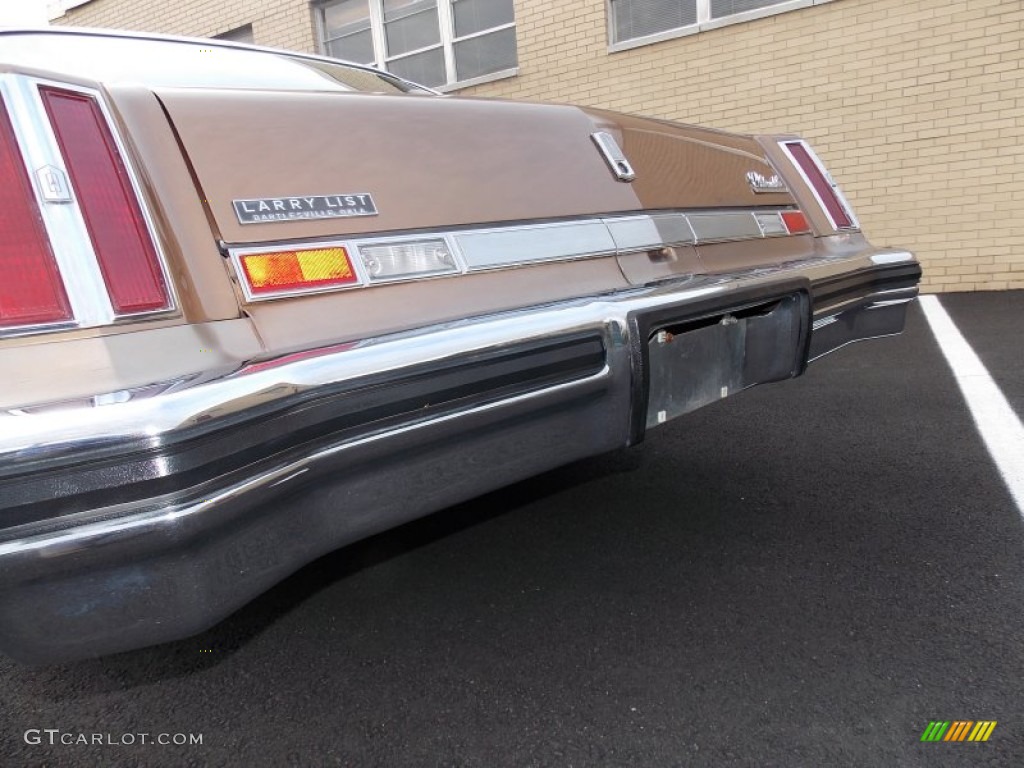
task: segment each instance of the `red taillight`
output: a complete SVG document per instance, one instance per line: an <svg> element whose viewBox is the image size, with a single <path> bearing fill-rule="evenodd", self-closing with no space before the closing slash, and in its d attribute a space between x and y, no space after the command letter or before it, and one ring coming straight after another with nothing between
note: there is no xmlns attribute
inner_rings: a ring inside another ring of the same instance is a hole
<svg viewBox="0 0 1024 768"><path fill-rule="evenodd" d="M838 229L844 229L856 226L852 216L831 180L827 177L823 168L805 144L799 141L790 141L783 144L794 161L801 170L816 194L833 224Z"/></svg>
<svg viewBox="0 0 1024 768"><path fill-rule="evenodd" d="M0 327L24 326L51 323L71 319L70 305L53 256L31 184L23 163L12 125L2 98L0 98Z"/></svg>
<svg viewBox="0 0 1024 768"><path fill-rule="evenodd" d="M41 87L40 92L56 136L81 209L114 310L120 315L167 309L170 304L170 297L157 254L123 160L98 103L91 96L49 87Z"/></svg>
<svg viewBox="0 0 1024 768"><path fill-rule="evenodd" d="M802 234L810 231L809 223L802 211L796 210L791 211L785 211L781 212L781 218L789 234Z"/></svg>

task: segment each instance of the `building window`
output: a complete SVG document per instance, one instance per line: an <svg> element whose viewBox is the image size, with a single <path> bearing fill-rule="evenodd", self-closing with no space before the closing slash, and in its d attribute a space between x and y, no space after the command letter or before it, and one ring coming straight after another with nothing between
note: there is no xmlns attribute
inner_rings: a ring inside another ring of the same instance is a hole
<svg viewBox="0 0 1024 768"><path fill-rule="evenodd" d="M780 0L710 0L710 18L716 19L766 7L773 5L780 4Z"/></svg>
<svg viewBox="0 0 1024 768"><path fill-rule="evenodd" d="M814 0L795 1L791 0L609 0L611 41L613 46L646 37L675 32L696 31L703 25L735 17L775 6L787 6L778 10L789 10L798 5L812 5Z"/></svg>
<svg viewBox="0 0 1024 768"><path fill-rule="evenodd" d="M418 83L434 87L452 85L511 70L517 66L517 54L513 0L337 0L318 6L322 48L327 55L354 62L376 66Z"/></svg>

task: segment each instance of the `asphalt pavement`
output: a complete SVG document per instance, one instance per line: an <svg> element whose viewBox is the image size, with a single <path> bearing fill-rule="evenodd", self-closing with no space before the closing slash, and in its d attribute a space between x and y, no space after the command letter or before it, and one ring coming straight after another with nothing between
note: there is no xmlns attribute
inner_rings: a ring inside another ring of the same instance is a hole
<svg viewBox="0 0 1024 768"><path fill-rule="evenodd" d="M981 441L949 368L916 306L902 337L849 346L813 365L803 378L746 392L653 430L642 448L574 464L372 538L320 559L207 633L175 644L75 664L30 668L0 659L0 766L603 766L1021 766L1024 755L1024 523ZM1024 292L951 295L941 300L1019 414L1024 413ZM986 743L920 742L922 733L931 721L998 721ZM202 743L182 746L137 743L144 732L152 739L201 738ZM81 744L97 735L114 743L131 733L136 743Z"/></svg>

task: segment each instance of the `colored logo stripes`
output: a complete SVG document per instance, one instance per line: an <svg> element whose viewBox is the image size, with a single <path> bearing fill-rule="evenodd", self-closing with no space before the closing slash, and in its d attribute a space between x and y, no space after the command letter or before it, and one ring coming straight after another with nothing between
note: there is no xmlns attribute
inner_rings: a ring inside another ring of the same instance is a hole
<svg viewBox="0 0 1024 768"><path fill-rule="evenodd" d="M955 742L967 741L978 742L988 741L998 721L931 721L921 736L921 742L936 742L940 741Z"/></svg>

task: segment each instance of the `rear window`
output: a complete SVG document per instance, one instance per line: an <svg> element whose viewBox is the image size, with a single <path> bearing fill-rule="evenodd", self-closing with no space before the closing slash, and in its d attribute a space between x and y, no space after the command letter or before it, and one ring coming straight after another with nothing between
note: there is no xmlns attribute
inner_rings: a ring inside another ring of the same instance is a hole
<svg viewBox="0 0 1024 768"><path fill-rule="evenodd" d="M389 75L339 62L278 52L229 47L212 40L208 43L166 40L152 40L79 33L35 33L0 33L0 62L51 71L65 72L106 83L137 83L152 87L250 88L318 91L327 90L392 93L429 91Z"/></svg>

